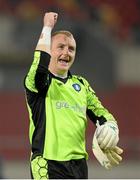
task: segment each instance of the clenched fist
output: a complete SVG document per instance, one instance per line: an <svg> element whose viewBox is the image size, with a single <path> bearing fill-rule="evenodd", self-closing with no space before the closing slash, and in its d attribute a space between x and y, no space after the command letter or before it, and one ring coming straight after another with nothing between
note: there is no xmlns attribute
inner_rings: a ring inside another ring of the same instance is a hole
<svg viewBox="0 0 140 180"><path fill-rule="evenodd" d="M56 22L57 22L58 14L54 12L47 12L49 13L45 13L44 20L44 26L47 26L53 28Z"/></svg>

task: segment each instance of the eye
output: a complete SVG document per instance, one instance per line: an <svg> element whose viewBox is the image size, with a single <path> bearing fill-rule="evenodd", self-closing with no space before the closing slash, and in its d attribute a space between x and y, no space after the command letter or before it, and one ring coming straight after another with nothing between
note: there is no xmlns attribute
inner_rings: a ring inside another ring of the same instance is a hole
<svg viewBox="0 0 140 180"><path fill-rule="evenodd" d="M70 46L69 49L72 53L75 49L73 46Z"/></svg>
<svg viewBox="0 0 140 180"><path fill-rule="evenodd" d="M64 48L64 44L63 46L62 44L58 46L59 49L63 49Z"/></svg>

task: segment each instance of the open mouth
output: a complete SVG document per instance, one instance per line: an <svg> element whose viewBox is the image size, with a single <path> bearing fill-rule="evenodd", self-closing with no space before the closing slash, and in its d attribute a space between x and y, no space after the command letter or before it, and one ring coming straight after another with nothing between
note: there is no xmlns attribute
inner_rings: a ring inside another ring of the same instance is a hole
<svg viewBox="0 0 140 180"><path fill-rule="evenodd" d="M59 62L63 62L67 63L71 60L65 59L59 59Z"/></svg>
<svg viewBox="0 0 140 180"><path fill-rule="evenodd" d="M69 65L67 64L71 61L70 60L66 59L59 59L58 61L63 65Z"/></svg>

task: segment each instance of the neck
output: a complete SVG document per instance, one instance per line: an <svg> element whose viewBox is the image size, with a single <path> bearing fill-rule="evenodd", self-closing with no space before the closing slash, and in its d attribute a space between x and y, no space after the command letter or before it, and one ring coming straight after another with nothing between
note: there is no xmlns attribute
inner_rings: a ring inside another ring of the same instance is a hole
<svg viewBox="0 0 140 180"><path fill-rule="evenodd" d="M63 79L67 77L67 74L64 75L52 73L52 74L56 76L56 77L63 78Z"/></svg>
<svg viewBox="0 0 140 180"><path fill-rule="evenodd" d="M51 73L56 76L62 78L66 78L68 74L68 72L59 72L59 74L56 70L55 72L55 69L53 69L49 67L50 68L48 68Z"/></svg>
<svg viewBox="0 0 140 180"><path fill-rule="evenodd" d="M48 69L52 74L58 77L62 78L66 78L68 74L68 71L59 71L53 66L52 65L50 62Z"/></svg>

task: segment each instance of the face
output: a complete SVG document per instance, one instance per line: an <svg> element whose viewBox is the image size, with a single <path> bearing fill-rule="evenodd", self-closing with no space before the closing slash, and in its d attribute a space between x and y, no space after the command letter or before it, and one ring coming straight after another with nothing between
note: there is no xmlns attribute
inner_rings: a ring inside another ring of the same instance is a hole
<svg viewBox="0 0 140 180"><path fill-rule="evenodd" d="M51 53L51 59L49 67L49 70L53 73L57 75L65 76L73 63L75 58L76 48L76 43L73 37L69 37L64 34L58 34L53 37L52 36Z"/></svg>

